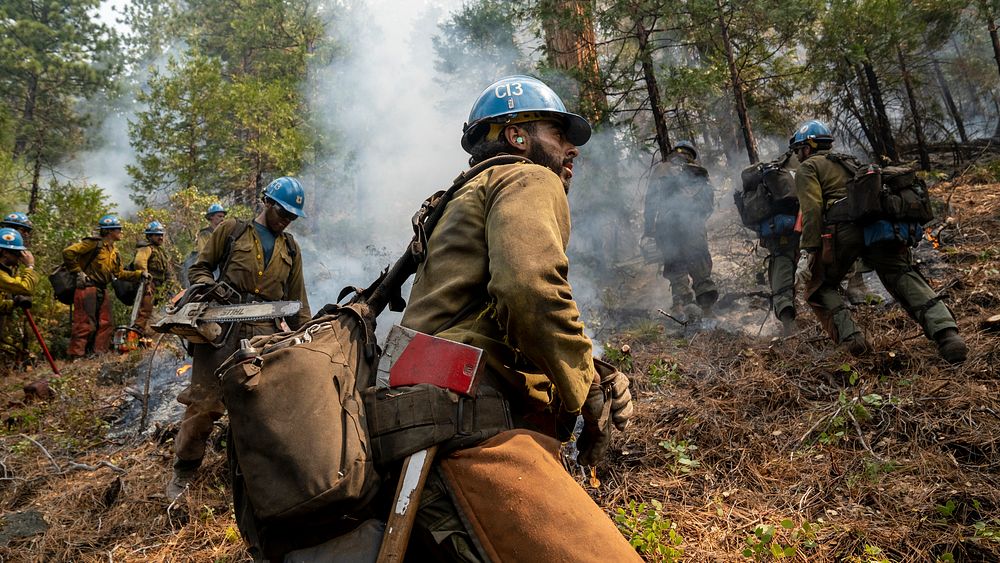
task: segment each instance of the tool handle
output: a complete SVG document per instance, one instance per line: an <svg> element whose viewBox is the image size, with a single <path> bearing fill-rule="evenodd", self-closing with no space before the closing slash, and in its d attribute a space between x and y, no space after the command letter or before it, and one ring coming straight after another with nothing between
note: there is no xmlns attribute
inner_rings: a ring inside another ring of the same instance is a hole
<svg viewBox="0 0 1000 563"><path fill-rule="evenodd" d="M389 517L376 563L397 563L403 561L420 501L421 494L439 446L435 445L408 456L404 461L396 493L392 511Z"/></svg>
<svg viewBox="0 0 1000 563"><path fill-rule="evenodd" d="M138 313L141 307L141 303L146 289L146 280L141 280L138 287L135 299L134 300L131 313L129 327L134 326L136 320L138 316Z"/></svg>
<svg viewBox="0 0 1000 563"><path fill-rule="evenodd" d="M25 309L24 312L27 319L53 371L56 376L60 376L61 375L39 331L31 313L29 309Z"/></svg>

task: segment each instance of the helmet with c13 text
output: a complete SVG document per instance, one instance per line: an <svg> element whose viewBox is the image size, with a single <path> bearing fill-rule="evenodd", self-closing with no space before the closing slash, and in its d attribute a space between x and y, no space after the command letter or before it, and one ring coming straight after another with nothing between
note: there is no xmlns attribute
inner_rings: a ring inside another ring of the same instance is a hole
<svg viewBox="0 0 1000 563"><path fill-rule="evenodd" d="M548 86L538 79L524 75L513 75L499 79L484 90L479 96L473 106L467 122L464 126L461 144L464 150L471 153L472 147L485 137L488 140L496 140L506 125L555 118L564 124L566 137L574 146L583 146L591 137L591 125L586 119L579 115L567 112L564 104L559 96Z"/></svg>
<svg viewBox="0 0 1000 563"><path fill-rule="evenodd" d="M265 189L262 197L271 199L287 211L299 217L308 217L304 211L304 190L300 182L295 178L284 176L273 180Z"/></svg>

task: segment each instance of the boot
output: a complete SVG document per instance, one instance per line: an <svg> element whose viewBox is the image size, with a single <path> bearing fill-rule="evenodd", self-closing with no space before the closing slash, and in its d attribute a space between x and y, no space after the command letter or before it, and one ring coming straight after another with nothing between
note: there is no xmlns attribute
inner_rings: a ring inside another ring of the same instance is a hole
<svg viewBox="0 0 1000 563"><path fill-rule="evenodd" d="M792 308L786 308L779 313L778 319L782 324L782 336L791 336L796 331L795 312Z"/></svg>
<svg viewBox="0 0 1000 563"><path fill-rule="evenodd" d="M874 349L870 343L861 332L856 332L844 340L842 344L844 344L851 355L855 357L862 357L867 355Z"/></svg>
<svg viewBox="0 0 1000 563"><path fill-rule="evenodd" d="M167 485L165 493L168 500L172 502L176 500L182 494L189 489L191 483L194 479L197 473L197 469L180 469L174 468L172 477Z"/></svg>
<svg viewBox="0 0 1000 563"><path fill-rule="evenodd" d="M968 351L967 345L959 334L956 328L947 328L938 332L934 337L938 347L939 355L947 362L953 364L959 364L963 362L967 359Z"/></svg>

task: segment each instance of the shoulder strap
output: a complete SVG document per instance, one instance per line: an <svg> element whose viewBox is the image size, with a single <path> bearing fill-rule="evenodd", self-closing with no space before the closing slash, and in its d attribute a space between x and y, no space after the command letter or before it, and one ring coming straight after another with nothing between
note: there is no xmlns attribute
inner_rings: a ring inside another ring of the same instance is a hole
<svg viewBox="0 0 1000 563"><path fill-rule="evenodd" d="M222 263L219 269L219 277L217 281L222 279L226 272L231 259L232 249L233 244L245 233L250 226L248 222L236 218L236 226L227 238L224 249Z"/></svg>
<svg viewBox="0 0 1000 563"><path fill-rule="evenodd" d="M298 247L297 243L291 233L283 232L285 238L286 248L288 250L290 257L294 260L298 253Z"/></svg>
<svg viewBox="0 0 1000 563"><path fill-rule="evenodd" d="M851 177L856 176L861 167L853 156L836 153L826 153L825 157L829 160L838 164L846 170Z"/></svg>

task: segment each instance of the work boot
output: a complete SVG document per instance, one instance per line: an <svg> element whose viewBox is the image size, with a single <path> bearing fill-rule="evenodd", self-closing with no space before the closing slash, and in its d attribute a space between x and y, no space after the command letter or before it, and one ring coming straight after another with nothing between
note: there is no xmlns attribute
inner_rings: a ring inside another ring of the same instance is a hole
<svg viewBox="0 0 1000 563"><path fill-rule="evenodd" d="M778 318L782 325L782 335L786 337L792 335L796 330L795 313L793 309L787 308L782 310Z"/></svg>
<svg viewBox="0 0 1000 563"><path fill-rule="evenodd" d="M856 332L844 340L843 343L851 355L855 357L862 357L869 354L874 349L870 343L861 332Z"/></svg>
<svg viewBox="0 0 1000 563"><path fill-rule="evenodd" d="M167 485L165 493L168 500L172 502L174 501L189 488L197 473L197 469L180 469L174 468L172 477Z"/></svg>
<svg viewBox="0 0 1000 563"><path fill-rule="evenodd" d="M954 364L959 364L963 362L967 359L968 351L967 345L959 334L956 328L946 328L935 334L935 340L938 346L939 355L949 363Z"/></svg>

